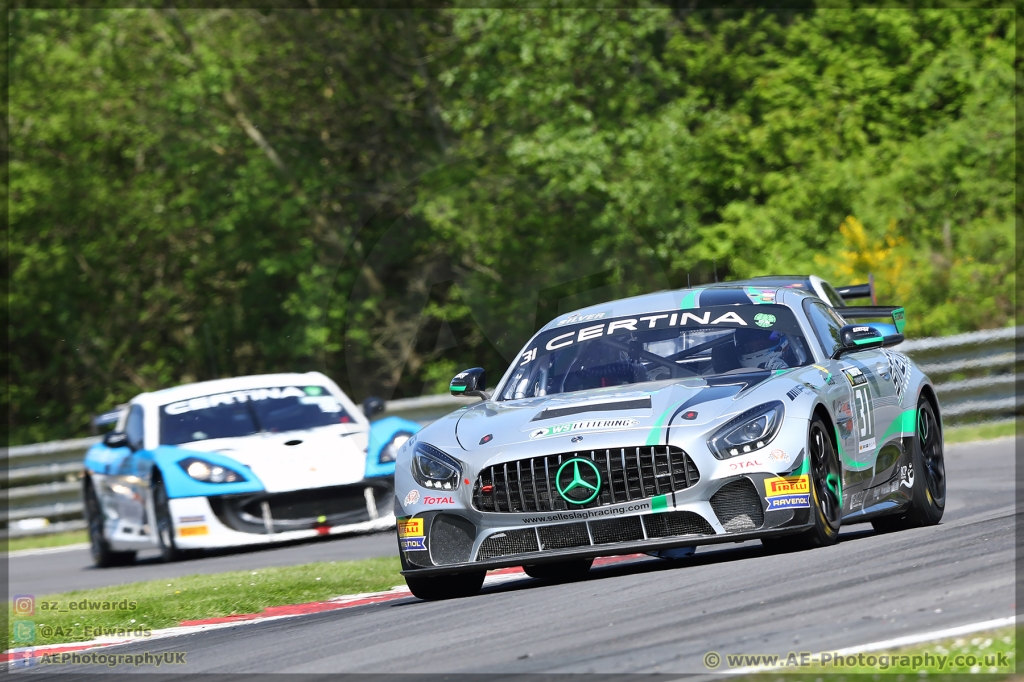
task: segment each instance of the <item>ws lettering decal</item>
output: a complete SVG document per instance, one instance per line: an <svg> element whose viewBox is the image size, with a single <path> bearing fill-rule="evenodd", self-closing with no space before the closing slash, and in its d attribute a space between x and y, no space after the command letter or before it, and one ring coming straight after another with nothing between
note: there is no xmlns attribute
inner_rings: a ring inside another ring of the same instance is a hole
<svg viewBox="0 0 1024 682"><path fill-rule="evenodd" d="M886 357L888 364L889 373L897 395L898 403L902 405L909 385L910 377L910 365L909 360L906 355L882 348L882 352Z"/></svg>

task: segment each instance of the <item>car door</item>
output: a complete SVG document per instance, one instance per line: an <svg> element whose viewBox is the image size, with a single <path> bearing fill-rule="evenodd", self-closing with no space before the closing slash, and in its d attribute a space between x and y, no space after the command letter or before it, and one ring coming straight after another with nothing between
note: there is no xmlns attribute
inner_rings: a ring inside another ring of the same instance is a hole
<svg viewBox="0 0 1024 682"><path fill-rule="evenodd" d="M847 513L859 512L872 503L868 491L893 474L893 468L899 456L899 451L891 446L884 448L880 441L884 428L899 416L899 407L893 383L889 381L888 360L882 349L870 349L845 354L830 363L830 368L837 377L841 378L841 390L829 396L838 434L839 450L844 482L843 511ZM831 356L840 345L839 334L844 322L830 307L819 301L809 299L804 302L805 310L826 355Z"/></svg>
<svg viewBox="0 0 1024 682"><path fill-rule="evenodd" d="M116 471L110 485L120 518L126 523L140 527L145 523L146 518L145 514L148 491L148 471L152 461L152 455L145 450L145 415L143 405L133 404L130 409L127 419L125 429L127 444L131 454L118 462Z"/></svg>

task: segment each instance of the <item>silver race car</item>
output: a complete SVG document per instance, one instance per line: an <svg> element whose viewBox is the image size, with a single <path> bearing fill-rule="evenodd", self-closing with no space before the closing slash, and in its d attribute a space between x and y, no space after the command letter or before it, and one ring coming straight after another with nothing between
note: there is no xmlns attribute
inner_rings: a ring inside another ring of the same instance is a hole
<svg viewBox="0 0 1024 682"><path fill-rule="evenodd" d="M589 307L551 321L531 339L491 393L487 392L483 368L466 369L451 381L452 394L484 398L429 425L405 443L398 453L395 481L397 527L403 573L414 595L429 600L476 594L488 569L521 565L533 578L568 579L585 574L596 556L646 552L674 558L698 545L756 539L777 551L834 544L841 524L869 521L883 532L939 522L946 502L942 428L938 402L929 379L905 356L888 348L903 341L903 308L858 308L866 316L888 315L897 333L885 337L870 325L852 323L811 293L792 288L743 285L662 292Z"/></svg>

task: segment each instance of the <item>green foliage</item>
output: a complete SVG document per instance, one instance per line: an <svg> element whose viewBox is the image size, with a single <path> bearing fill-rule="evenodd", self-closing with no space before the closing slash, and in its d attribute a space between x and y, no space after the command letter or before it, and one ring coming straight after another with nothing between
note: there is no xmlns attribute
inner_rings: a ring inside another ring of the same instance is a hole
<svg viewBox="0 0 1024 682"><path fill-rule="evenodd" d="M10 421L14 443L83 434L89 416L145 390L242 373L322 369L359 399L373 392L386 398L443 390L452 370L480 365L495 381L533 331L557 314L620 296L701 282L771 273L814 272L842 285L875 274L882 302L906 305L912 337L1014 324L1014 24L1012 10L487 10L20 10L10 19Z"/></svg>

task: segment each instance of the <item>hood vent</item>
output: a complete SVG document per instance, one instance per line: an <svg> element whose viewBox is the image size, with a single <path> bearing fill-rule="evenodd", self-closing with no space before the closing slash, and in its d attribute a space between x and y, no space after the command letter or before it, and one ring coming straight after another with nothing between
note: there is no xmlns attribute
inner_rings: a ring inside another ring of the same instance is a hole
<svg viewBox="0 0 1024 682"><path fill-rule="evenodd" d="M648 396L641 399L608 403L587 403L567 407L546 409L536 415L531 421L535 421L563 417L575 414L596 411L610 411L621 410L650 409L652 405L651 398Z"/></svg>

